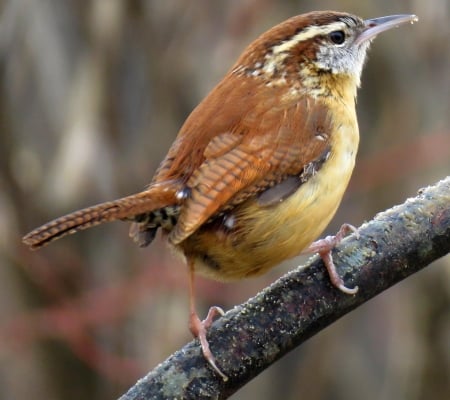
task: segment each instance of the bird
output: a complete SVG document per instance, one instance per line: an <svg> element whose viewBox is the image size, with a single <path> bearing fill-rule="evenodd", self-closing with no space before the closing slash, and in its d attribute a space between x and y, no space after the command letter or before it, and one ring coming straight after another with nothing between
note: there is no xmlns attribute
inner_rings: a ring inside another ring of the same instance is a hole
<svg viewBox="0 0 450 400"><path fill-rule="evenodd" d="M260 275L285 260L304 252L318 252L323 261L333 285L345 294L354 295L359 288L348 288L334 266L331 251L348 232L356 229L344 223L336 235L317 240L332 219L340 203L354 168L359 141L359 133L355 103L368 48L378 34L400 25L417 21L416 15L394 15L365 20L349 13L333 11L314 11L289 18L263 33L246 48L223 78L189 115L146 189L135 194L82 209L56 219L32 231L23 237L23 242L34 250L59 238L109 221L122 220L131 221L130 236L141 247L149 246L159 229L169 244L184 256L189 271L190 305L189 329L199 340L204 357L210 365L224 380L228 378L219 367L206 338L207 330L217 316L224 315L220 307L211 307L206 318L202 321L196 312L194 278L196 272L220 281L230 281Z"/></svg>

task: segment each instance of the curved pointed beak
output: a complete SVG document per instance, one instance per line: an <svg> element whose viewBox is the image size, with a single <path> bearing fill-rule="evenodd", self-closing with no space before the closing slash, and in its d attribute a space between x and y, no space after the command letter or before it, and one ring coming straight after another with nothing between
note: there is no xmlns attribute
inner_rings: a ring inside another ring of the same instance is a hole
<svg viewBox="0 0 450 400"><path fill-rule="evenodd" d="M388 16L365 20L365 28L355 40L354 44L358 45L363 42L372 40L380 33L407 23L413 23L418 21L418 16L411 14L405 14L401 15L396 15Z"/></svg>

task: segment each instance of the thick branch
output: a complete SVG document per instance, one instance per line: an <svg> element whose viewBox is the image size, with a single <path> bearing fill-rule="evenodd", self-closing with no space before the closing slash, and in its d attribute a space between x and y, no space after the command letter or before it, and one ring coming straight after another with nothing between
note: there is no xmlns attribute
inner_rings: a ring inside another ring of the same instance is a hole
<svg viewBox="0 0 450 400"><path fill-rule="evenodd" d="M435 185L422 190L417 197L378 215L371 221L361 226L359 240L353 235L344 240L334 251L334 259L340 274L345 280L348 287L359 286L359 292L353 296L347 295L332 287L321 261L316 257L304 267L300 267L283 277L244 304L235 307L214 323L209 332L209 341L220 368L230 379L226 383L212 371L202 356L198 342L193 341L177 352L143 378L123 396L120 400L155 399L225 399L282 356L342 316L381 292L450 252L450 176Z"/></svg>

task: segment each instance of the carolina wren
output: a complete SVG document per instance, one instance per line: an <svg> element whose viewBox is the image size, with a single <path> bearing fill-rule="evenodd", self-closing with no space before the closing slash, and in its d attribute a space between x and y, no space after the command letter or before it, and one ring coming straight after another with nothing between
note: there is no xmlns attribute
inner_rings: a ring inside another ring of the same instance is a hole
<svg viewBox="0 0 450 400"><path fill-rule="evenodd" d="M399 25L418 21L415 15L397 15L365 20L347 13L325 11L304 14L290 18L264 33L248 46L223 79L193 111L185 122L148 188L140 193L80 210L59 218L32 231L23 238L24 243L35 249L63 236L109 221L132 220L130 235L141 248L151 243L158 229L162 230L170 244L185 255L190 272L190 327L194 335L199 337L204 355L213 368L226 380L224 375L217 366L206 339L206 330L220 309L213 307L205 320L201 322L195 310L193 281L194 271L218 280L231 280L258 275L305 250L319 252L327 268L333 284L345 293L355 293L358 288L348 289L334 269L330 251L349 226L344 225L337 237L311 243L320 235L336 212L353 170L359 139L355 100L366 53L372 40L377 34Z"/></svg>

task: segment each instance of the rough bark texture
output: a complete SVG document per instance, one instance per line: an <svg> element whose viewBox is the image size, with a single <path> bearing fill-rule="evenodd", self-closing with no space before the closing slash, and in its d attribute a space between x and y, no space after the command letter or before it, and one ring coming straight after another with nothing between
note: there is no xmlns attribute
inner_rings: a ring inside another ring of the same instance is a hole
<svg viewBox="0 0 450 400"><path fill-rule="evenodd" d="M237 306L215 322L209 332L209 341L219 366L229 379L226 383L213 372L203 358L197 341L192 341L158 366L122 396L120 400L155 399L225 399L285 354L342 316L381 292L450 252L450 176L433 186L421 190L418 195L402 204L377 215L374 219L359 228L360 239L352 235L344 240L333 252L336 265L348 288L359 285L359 292L353 296L344 294L332 287L321 261L316 256L305 266L297 268L280 279L244 304Z"/></svg>

